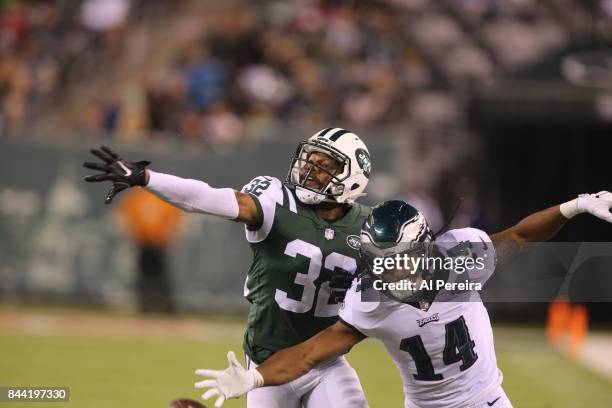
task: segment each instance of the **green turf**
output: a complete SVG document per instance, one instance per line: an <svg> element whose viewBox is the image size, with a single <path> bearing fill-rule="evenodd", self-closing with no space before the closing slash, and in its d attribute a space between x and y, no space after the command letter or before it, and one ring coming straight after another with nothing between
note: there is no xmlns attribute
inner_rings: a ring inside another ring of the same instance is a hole
<svg viewBox="0 0 612 408"><path fill-rule="evenodd" d="M70 404L54 403L52 407L101 407L166 407L170 400L180 397L196 398L199 394L192 388L196 377L193 373L194 369L201 366L221 367L225 365L224 356L228 348L239 350L239 343L202 343L191 341L102 338L78 336L63 337L57 336L3 335L0 341L3 356L0 362L0 384L30 386L49 385L70 387ZM50 406L47 404L29 404L19 403L20 407ZM238 407L242 405L233 401L226 407Z"/></svg>
<svg viewBox="0 0 612 408"><path fill-rule="evenodd" d="M71 391L71 403L37 404L0 404L0 406L31 407L105 407L166 407L169 401L179 396L197 398L198 393L191 387L196 378L192 373L195 367L225 367L225 352L230 349L240 351L239 338L224 343L177 340L162 340L103 338L99 337L16 334L5 334L0 335L0 385L29 386L47 385L54 386L69 386ZM496 341L499 361L505 377L504 386L516 407L608 407L612 399L612 384L577 364L568 360L547 347L539 331L516 329L496 329ZM398 371L379 344L369 341L357 346L349 355L349 359L359 374L372 407L401 407L403 399ZM241 407L245 404L243 400L228 402L224 407Z"/></svg>
<svg viewBox="0 0 612 408"><path fill-rule="evenodd" d="M539 408L558 407L612 407L612 382L594 373L581 364L568 359L563 355L552 349L546 343L543 330L537 329L497 328L495 332L495 339L498 363L504 374L504 387L515 407Z"/></svg>

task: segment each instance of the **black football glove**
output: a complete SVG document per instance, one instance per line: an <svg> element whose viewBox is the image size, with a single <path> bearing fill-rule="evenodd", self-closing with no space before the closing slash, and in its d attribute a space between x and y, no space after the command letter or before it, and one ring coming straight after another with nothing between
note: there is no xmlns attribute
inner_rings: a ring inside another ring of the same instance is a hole
<svg viewBox="0 0 612 408"><path fill-rule="evenodd" d="M354 275L342 269L335 269L331 275L331 280L329 285L331 292L331 297L338 303L343 302L346 295L346 291L352 286L352 282L355 277Z"/></svg>
<svg viewBox="0 0 612 408"><path fill-rule="evenodd" d="M105 204L109 204L117 194L129 187L145 185L145 178L146 168L150 163L150 161L141 161L134 163L125 160L121 158L111 149L103 145L100 149L91 149L90 152L97 157L104 163L92 162L87 162L83 163L83 167L104 172L103 174L90 175L83 178L87 182L93 182L112 181L113 185L107 194L105 200Z"/></svg>

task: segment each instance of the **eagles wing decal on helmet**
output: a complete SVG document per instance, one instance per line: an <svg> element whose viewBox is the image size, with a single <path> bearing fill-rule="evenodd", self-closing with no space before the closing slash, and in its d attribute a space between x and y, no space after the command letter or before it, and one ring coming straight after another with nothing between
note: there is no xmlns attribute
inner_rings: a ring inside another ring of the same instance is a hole
<svg viewBox="0 0 612 408"><path fill-rule="evenodd" d="M424 242L430 237L431 231L423 215L420 212L411 219L407 221L401 226L400 230L400 234L396 242Z"/></svg>

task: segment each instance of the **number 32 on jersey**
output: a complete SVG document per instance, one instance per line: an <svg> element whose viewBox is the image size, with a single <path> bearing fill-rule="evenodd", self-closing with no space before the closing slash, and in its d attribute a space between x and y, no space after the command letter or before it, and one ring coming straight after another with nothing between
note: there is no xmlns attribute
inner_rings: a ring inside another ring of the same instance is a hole
<svg viewBox="0 0 612 408"><path fill-rule="evenodd" d="M336 317L340 304L329 304L331 293L329 286L329 281L325 282L320 285L318 296L315 303L316 286L314 282L318 279L322 267L330 271L340 268L352 274L356 271L356 259L334 252L331 253L323 259L323 255L321 249L314 245L299 239L295 239L287 244L284 254L294 258L299 254L309 259L309 264L307 273L297 273L294 283L303 286L303 294L300 300L291 299L285 291L277 289L275 293L275 300L282 309L296 313L308 313L316 303L314 314L315 317Z"/></svg>

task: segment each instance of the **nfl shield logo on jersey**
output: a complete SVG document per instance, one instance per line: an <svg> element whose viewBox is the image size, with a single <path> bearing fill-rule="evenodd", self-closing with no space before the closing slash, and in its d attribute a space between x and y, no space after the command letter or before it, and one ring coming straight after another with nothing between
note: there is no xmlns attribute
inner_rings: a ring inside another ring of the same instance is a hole
<svg viewBox="0 0 612 408"><path fill-rule="evenodd" d="M334 237L334 230L330 228L327 228L325 231L325 238L328 240L332 240Z"/></svg>

